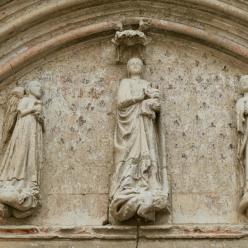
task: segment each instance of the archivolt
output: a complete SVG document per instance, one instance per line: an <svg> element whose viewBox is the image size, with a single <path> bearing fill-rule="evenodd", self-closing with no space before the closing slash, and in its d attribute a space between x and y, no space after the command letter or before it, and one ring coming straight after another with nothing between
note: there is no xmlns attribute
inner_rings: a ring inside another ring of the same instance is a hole
<svg viewBox="0 0 248 248"><path fill-rule="evenodd" d="M5 18L5 24L0 29L0 41L6 40L13 35L23 30L28 28L33 25L42 21L51 16L58 15L65 11L69 11L76 8L86 8L94 6L97 6L112 2L114 3L119 2L124 2L121 0L81 0L52 0L48 1L42 1L34 4L33 8L29 13L29 9L33 6L29 6L25 9L20 11L24 12L23 16L20 14L18 18ZM220 13L236 19L237 21L241 21L248 22L248 13L245 11L236 7L230 5L218 0L184 0L183 2L180 0L156 0L152 3L160 2L165 3L181 4L192 4L198 6L201 8L206 9L206 11L216 11ZM132 1L124 1L129 3L131 5L136 2L143 2L141 1L134 0ZM16 15L17 13L12 14Z"/></svg>
<svg viewBox="0 0 248 248"><path fill-rule="evenodd" d="M41 42L33 42L32 45L26 46L23 44L24 49L19 49L19 51L8 57L0 60L0 82L14 74L30 63L40 58L48 53L71 44L72 42L106 32L114 32L117 28L117 22L103 21L96 21L95 23L68 30L64 33L49 37ZM242 59L248 61L248 47L243 43L237 42L238 39L232 39L217 32L181 23L174 21L155 18L146 18L150 23L149 31L171 32L184 35L204 42L221 49ZM21 18L12 19L6 16L2 23L7 22L0 29L0 40L4 45L3 41L8 39L12 36L23 30L28 30L30 27L42 22L47 18L52 18L51 15L60 15L64 11L70 12L73 8L83 8L101 5L112 1L105 1L62 0L58 1L49 1L44 4L40 4L40 7L25 15L17 14ZM193 4L199 8L204 9L209 12L210 11L220 12L220 15L225 15L236 20L237 24L241 22L248 22L248 12L216 0L186 0L183 4ZM126 18L125 22L129 24L136 24L145 17L141 17ZM179 1L162 1L152 1L162 3L165 5L168 3L178 4ZM244 40L248 39L246 34L241 37ZM148 1L131 1L134 2L150 2ZM20 10L22 13L24 10Z"/></svg>

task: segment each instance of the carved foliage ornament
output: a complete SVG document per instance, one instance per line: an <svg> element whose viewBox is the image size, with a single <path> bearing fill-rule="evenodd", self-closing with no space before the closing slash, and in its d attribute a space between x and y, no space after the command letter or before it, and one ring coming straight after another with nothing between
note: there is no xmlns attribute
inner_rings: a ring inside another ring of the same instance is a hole
<svg viewBox="0 0 248 248"><path fill-rule="evenodd" d="M120 24L120 31L117 31L112 41L116 47L117 57L117 62L122 63L123 63L127 62L129 58L134 57L138 57L144 60L144 51L145 47L151 40L151 38L146 35L143 31L144 30L149 26L149 22L141 20L139 24L139 29L137 30L127 29L129 30L122 30L122 24Z"/></svg>

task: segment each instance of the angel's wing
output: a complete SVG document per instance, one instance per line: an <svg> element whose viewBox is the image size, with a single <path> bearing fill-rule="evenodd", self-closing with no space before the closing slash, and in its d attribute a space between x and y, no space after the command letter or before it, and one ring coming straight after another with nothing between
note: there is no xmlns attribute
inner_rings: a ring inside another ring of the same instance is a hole
<svg viewBox="0 0 248 248"><path fill-rule="evenodd" d="M17 107L20 100L24 95L24 88L20 87L17 87L13 89L9 97L6 106L7 104L3 126L2 133L2 147L4 147L8 142L12 134L14 127L16 123L17 117Z"/></svg>

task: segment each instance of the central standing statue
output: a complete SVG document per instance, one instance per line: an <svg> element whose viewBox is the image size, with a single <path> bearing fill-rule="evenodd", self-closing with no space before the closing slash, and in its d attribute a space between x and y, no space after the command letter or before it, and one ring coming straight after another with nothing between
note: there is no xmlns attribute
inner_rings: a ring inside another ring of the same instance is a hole
<svg viewBox="0 0 248 248"><path fill-rule="evenodd" d="M114 154L115 172L113 176L112 185L110 195L110 206L109 210L111 223L129 220L133 217L138 216L148 221L155 221L155 212L167 208L167 195L163 190L163 180L162 171L159 160L158 143L158 136L156 128L156 118L157 114L160 110L160 93L158 89L152 88L151 83L141 79L141 74L143 66L143 62L138 58L131 58L127 64L127 68L130 78L124 79L120 82L117 97L117 121L114 140Z"/></svg>

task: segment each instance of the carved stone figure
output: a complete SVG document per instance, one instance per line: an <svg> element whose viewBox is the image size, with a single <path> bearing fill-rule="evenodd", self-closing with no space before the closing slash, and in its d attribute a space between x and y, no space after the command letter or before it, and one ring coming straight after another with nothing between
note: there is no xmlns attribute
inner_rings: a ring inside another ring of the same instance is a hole
<svg viewBox="0 0 248 248"><path fill-rule="evenodd" d="M42 161L42 133L44 129L44 124L42 114L42 103L41 99L42 95L42 91L40 83L36 81L32 81L26 85L24 97L23 95L23 90L19 88L14 89L9 99L7 109L3 131L4 129L3 140L4 144L3 148L4 152L0 168L0 213L2 217L9 217L12 215L17 218L23 218L32 214L34 208L37 207L39 200L39 168Z"/></svg>
<svg viewBox="0 0 248 248"><path fill-rule="evenodd" d="M239 135L238 154L238 158L241 165L241 171L243 176L242 180L243 190L243 195L240 203L239 208L240 213L248 217L248 148L247 144L248 138L248 75L246 75L241 77L240 81L241 85L241 92L244 96L238 100L236 104L237 120L237 130Z"/></svg>
<svg viewBox="0 0 248 248"><path fill-rule="evenodd" d="M120 82L117 97L117 122L114 140L114 154L115 172L112 179L112 185L110 195L110 206L109 210L111 223L129 220L133 217L138 216L148 221L155 221L155 211L163 210L167 208L167 193L163 191L163 178L160 165L158 146L158 136L155 123L157 114L160 110L159 90L151 86L151 83L141 79L141 75L143 63L139 58L131 58L127 64L127 68L130 78L124 79Z"/></svg>

